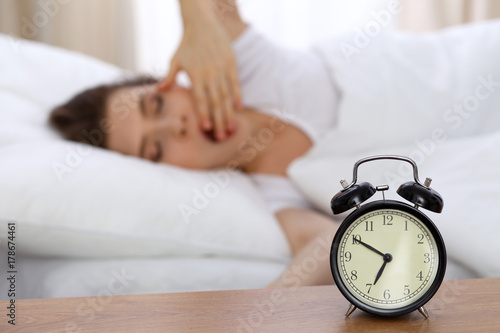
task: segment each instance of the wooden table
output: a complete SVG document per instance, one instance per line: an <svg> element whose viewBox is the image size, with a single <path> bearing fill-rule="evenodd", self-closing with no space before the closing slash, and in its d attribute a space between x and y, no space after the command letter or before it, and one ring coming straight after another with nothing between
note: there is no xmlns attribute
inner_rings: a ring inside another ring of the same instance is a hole
<svg viewBox="0 0 500 333"><path fill-rule="evenodd" d="M104 293L101 297L21 300L16 301L16 327L7 324L6 309L8 301L0 301L1 316L0 332L102 332L219 332L357 332L500 332L500 279L445 280L439 291L427 305L430 316L427 320L417 312L391 319L379 318L357 310L347 319L344 314L348 304L335 286L327 286L284 289L271 289L162 294L114 296Z"/></svg>

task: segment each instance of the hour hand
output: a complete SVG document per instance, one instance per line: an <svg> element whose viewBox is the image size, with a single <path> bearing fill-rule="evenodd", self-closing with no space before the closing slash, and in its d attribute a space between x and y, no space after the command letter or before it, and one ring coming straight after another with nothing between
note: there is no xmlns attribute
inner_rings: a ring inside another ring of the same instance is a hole
<svg viewBox="0 0 500 333"><path fill-rule="evenodd" d="M376 276L376 278L373 284L374 285L375 285L381 276L384 270L387 263L387 261L384 261L383 265L381 267Z"/></svg>
<svg viewBox="0 0 500 333"><path fill-rule="evenodd" d="M354 237L353 236L354 241L362 245L372 251L382 256L385 254L379 251L373 247L369 245Z"/></svg>
<svg viewBox="0 0 500 333"><path fill-rule="evenodd" d="M393 258L391 254L389 253L387 253L383 255L384 264L383 262L383 264L379 270L376 276L375 282L372 284L375 285L381 276L384 270L387 263L392 261Z"/></svg>

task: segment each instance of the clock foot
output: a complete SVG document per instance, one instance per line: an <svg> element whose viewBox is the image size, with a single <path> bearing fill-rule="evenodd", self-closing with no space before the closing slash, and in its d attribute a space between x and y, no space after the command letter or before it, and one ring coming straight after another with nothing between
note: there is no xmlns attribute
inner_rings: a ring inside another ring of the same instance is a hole
<svg viewBox="0 0 500 333"><path fill-rule="evenodd" d="M345 314L346 317L350 317L348 316L353 313L356 309L356 306L355 306L351 304L350 304Z"/></svg>
<svg viewBox="0 0 500 333"><path fill-rule="evenodd" d="M427 309L426 310L425 306L421 306L423 307L418 308L418 311L427 319L429 316Z"/></svg>

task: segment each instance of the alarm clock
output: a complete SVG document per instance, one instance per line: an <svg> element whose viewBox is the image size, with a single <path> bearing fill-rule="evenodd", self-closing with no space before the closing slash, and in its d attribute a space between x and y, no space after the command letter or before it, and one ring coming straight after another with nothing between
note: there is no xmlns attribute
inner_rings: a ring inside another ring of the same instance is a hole
<svg viewBox="0 0 500 333"><path fill-rule="evenodd" d="M431 299L441 285L446 269L446 248L441 235L435 224L420 209L425 209L439 214L443 208L443 200L439 193L430 188L431 179L427 178L423 184L419 181L417 165L411 158L394 155L379 155L361 159L354 164L352 182L340 181L343 189L331 199L331 208L334 214L339 214L355 208L340 225L333 239L330 256L332 275L339 290L350 303L346 313L347 317L357 308L376 315L385 316L398 316L417 310L427 319L428 313L424 305ZM357 183L358 166L367 162L384 159L395 160L411 163L414 181L407 182L399 186L397 193L412 205L405 202L385 199L384 191L389 189L388 185L374 186L367 182ZM373 196L377 192L382 192L382 199L360 205Z"/></svg>

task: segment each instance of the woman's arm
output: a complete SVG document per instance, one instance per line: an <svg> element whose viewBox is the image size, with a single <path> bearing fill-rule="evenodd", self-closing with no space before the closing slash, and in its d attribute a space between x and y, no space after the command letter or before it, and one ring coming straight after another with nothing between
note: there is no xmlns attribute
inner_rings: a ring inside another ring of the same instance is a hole
<svg viewBox="0 0 500 333"><path fill-rule="evenodd" d="M241 18L236 4L236 0L212 0L213 6L215 6L215 12L218 18L219 22L223 25L232 42L246 29L247 25Z"/></svg>
<svg viewBox="0 0 500 333"><path fill-rule="evenodd" d="M287 269L272 283L267 287L294 287L316 285L332 284L333 280L330 267L330 251L333 238L338 226L336 222L326 216L319 213L303 209L290 208L279 211L276 215L286 235L291 247L294 257Z"/></svg>
<svg viewBox="0 0 500 333"><path fill-rule="evenodd" d="M191 80L201 126L205 130L214 130L216 140L224 140L235 129L234 118L234 109L241 109L241 95L235 58L231 46L231 39L236 37L243 31L245 26L238 14L235 2L231 0L220 0L216 2L205 0L179 0L184 24L184 34L180 45L171 62L170 71L166 78L159 86L159 90L169 89L175 82L176 75L181 70L186 71Z"/></svg>

